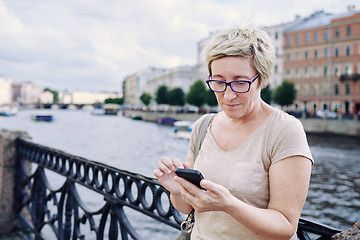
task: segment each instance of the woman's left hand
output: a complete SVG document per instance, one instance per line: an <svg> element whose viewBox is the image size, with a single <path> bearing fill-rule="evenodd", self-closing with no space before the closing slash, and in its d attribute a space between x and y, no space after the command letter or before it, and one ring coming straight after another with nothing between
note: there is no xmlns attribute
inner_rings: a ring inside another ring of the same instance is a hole
<svg viewBox="0 0 360 240"><path fill-rule="evenodd" d="M226 208L226 204L228 201L228 199L233 197L229 191L223 186L206 179L204 179L199 183L205 190L200 189L193 184L180 177L175 177L174 180L179 184L180 192L185 201L192 206L195 210L199 212L214 211L224 211L224 208Z"/></svg>

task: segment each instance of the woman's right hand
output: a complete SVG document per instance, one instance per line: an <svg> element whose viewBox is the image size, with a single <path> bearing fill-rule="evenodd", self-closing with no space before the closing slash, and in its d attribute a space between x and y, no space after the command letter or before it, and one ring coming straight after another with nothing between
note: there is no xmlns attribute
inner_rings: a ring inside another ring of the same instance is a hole
<svg viewBox="0 0 360 240"><path fill-rule="evenodd" d="M167 189L170 193L175 194L179 194L180 192L177 182L174 181L174 177L176 176L175 171L178 168L189 168L190 164L186 162L186 163L183 164L178 158L171 159L165 156L160 159L162 160L158 162L157 165L158 168L153 171L153 173L163 187Z"/></svg>

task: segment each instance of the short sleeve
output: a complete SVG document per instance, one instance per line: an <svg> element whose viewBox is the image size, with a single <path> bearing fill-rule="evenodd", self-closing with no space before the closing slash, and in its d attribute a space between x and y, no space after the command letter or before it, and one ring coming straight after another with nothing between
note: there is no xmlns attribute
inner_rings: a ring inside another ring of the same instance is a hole
<svg viewBox="0 0 360 240"><path fill-rule="evenodd" d="M277 136L273 137L274 141L272 145L271 154L270 158L272 164L289 157L294 156L302 156L307 158L314 164L313 158L308 144L306 135L303 127L301 122L297 119L293 117L288 115L286 121L283 121L284 124L279 125L279 130L278 128L276 132Z"/></svg>

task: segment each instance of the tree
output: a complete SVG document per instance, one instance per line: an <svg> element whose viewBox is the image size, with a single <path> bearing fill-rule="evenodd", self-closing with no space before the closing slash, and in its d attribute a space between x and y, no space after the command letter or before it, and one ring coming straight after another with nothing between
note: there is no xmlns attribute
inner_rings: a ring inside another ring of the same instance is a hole
<svg viewBox="0 0 360 240"><path fill-rule="evenodd" d="M168 102L168 90L166 86L163 85L159 87L156 94L156 102L159 104L167 104Z"/></svg>
<svg viewBox="0 0 360 240"><path fill-rule="evenodd" d="M105 99L104 103L107 104L117 104L122 105L124 103L124 99L122 98L108 98L106 99Z"/></svg>
<svg viewBox="0 0 360 240"><path fill-rule="evenodd" d="M266 103L271 104L272 96L272 92L269 85L266 86L266 87L261 90L261 99L265 101Z"/></svg>
<svg viewBox="0 0 360 240"><path fill-rule="evenodd" d="M204 81L200 80L197 80L190 88L190 89L187 95L186 94L186 99L187 103L194 105L200 108L205 102L206 96L206 87Z"/></svg>
<svg viewBox="0 0 360 240"><path fill-rule="evenodd" d="M59 101L59 96L58 91L48 88L46 88L45 87L44 92L47 91L51 92L53 95L53 101L54 103L58 103Z"/></svg>
<svg viewBox="0 0 360 240"><path fill-rule="evenodd" d="M180 88L174 88L168 92L168 102L170 105L177 106L183 106L185 103L185 95L184 91Z"/></svg>
<svg viewBox="0 0 360 240"><path fill-rule="evenodd" d="M276 88L274 96L274 101L281 106L287 106L293 104L294 101L296 97L296 91L294 83L293 83L286 80L284 82Z"/></svg>
<svg viewBox="0 0 360 240"><path fill-rule="evenodd" d="M218 105L216 104L218 104L217 99L214 92L212 90L208 89L206 92L206 102L209 106L213 107Z"/></svg>
<svg viewBox="0 0 360 240"><path fill-rule="evenodd" d="M140 97L140 99L143 103L143 104L147 106L149 105L152 98L152 96L148 93L144 92Z"/></svg>

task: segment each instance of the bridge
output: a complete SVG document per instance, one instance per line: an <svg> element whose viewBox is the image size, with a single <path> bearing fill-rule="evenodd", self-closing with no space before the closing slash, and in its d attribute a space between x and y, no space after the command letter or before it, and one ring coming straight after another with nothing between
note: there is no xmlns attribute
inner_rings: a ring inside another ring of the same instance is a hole
<svg viewBox="0 0 360 240"><path fill-rule="evenodd" d="M43 234L45 227L51 230L57 239L89 239L88 232L92 233L96 239L134 239L138 240L145 239L133 226L134 220L128 217L125 211L126 208L134 210L172 228L179 229L180 225L184 218L171 204L168 191L162 187L156 179L112 167L105 164L89 160L54 149L34 143L26 133L10 131L3 129L0 134L0 236L5 236L9 234L16 234L17 239L45 239ZM313 233L314 239L330 239L338 230L330 228L301 219L299 223L298 234L300 240L310 240L309 233ZM92 210L84 203L85 197L80 194L78 190L81 186L102 197L103 201L98 209ZM63 185L57 188L52 187L51 179L46 175L49 171L66 179Z"/></svg>

